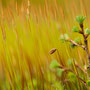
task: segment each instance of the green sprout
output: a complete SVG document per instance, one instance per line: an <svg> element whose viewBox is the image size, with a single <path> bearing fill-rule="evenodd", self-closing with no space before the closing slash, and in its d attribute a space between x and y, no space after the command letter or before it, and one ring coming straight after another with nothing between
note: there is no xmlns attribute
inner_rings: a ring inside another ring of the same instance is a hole
<svg viewBox="0 0 90 90"><path fill-rule="evenodd" d="M72 31L75 32L76 32L82 35L84 39L83 43L84 41L84 46L80 37L75 38L75 40L73 40L70 38L69 38L67 34L64 34L63 37L64 40L70 42L71 47L73 48L77 46L78 46L84 49L86 52L89 62L89 68L90 66L90 56L88 46L88 39L87 39L90 34L90 29L86 28L84 31L83 23L86 18L86 17L81 16L77 16L76 19L77 22L79 23L81 31L80 29L79 31L79 27L75 26L73 27Z"/></svg>
<svg viewBox="0 0 90 90"><path fill-rule="evenodd" d="M53 60L50 65L51 70L53 68L58 68L60 66L58 62L55 60Z"/></svg>
<svg viewBox="0 0 90 90"><path fill-rule="evenodd" d="M72 30L74 32L79 32L80 31L78 27L76 26L74 26Z"/></svg>
<svg viewBox="0 0 90 90"><path fill-rule="evenodd" d="M61 77L63 72L64 72L64 69L62 69L58 68L57 70L57 74L60 78Z"/></svg>
<svg viewBox="0 0 90 90"><path fill-rule="evenodd" d="M70 72L69 72L67 76L71 81L75 81L76 79L76 77L74 73Z"/></svg>
<svg viewBox="0 0 90 90"><path fill-rule="evenodd" d="M69 38L68 34L64 33L66 34L60 36L60 40L63 42L67 40L69 40Z"/></svg>
<svg viewBox="0 0 90 90"><path fill-rule="evenodd" d="M85 30L85 34L90 35L90 29L86 28Z"/></svg>
<svg viewBox="0 0 90 90"><path fill-rule="evenodd" d="M76 37L74 41L79 44L81 44L81 39L82 38L78 37L77 38Z"/></svg>
<svg viewBox="0 0 90 90"><path fill-rule="evenodd" d="M72 48L76 47L80 47L85 51L88 58L88 65L86 73L87 73L87 76L90 76L88 72L89 71L90 73L90 55L88 47L88 38L90 34L90 29L86 28L84 31L84 28L83 23L86 17L81 16L77 16L76 19L76 20L79 24L80 28L79 30L79 27L75 26L73 27L72 31L80 34L83 36L83 39L79 38L81 37L76 37L73 41L69 36L69 35L65 33L66 34L61 34L60 36L60 40L64 42L69 42ZM69 78L65 80L67 81L69 79L74 82L75 81L76 83L76 80L80 79L81 81L82 82L83 82L85 86L90 86L90 80L87 79L87 82L85 81L80 77L76 74L77 73L72 70L74 69L66 68L65 65L64 67L62 63L62 65L60 64L56 61L52 61L50 65L51 68L55 68L57 70L57 74L60 78L62 76L62 72L64 75L65 73L69 76L66 78ZM75 67L77 67L83 71L83 69L82 69L76 64L71 61L72 60L68 61L68 65L69 67L73 65L74 63L75 65ZM79 79L76 79L77 78Z"/></svg>
<svg viewBox="0 0 90 90"><path fill-rule="evenodd" d="M83 50L85 50L88 58L88 62L89 66L88 65L89 68L86 69L90 69L90 59L90 55L88 47L88 39L87 39L90 34L90 29L86 28L84 31L84 28L83 23L86 18L86 17L81 16L77 16L76 19L76 20L79 24L80 28L79 30L79 27L75 26L73 27L72 31L75 32L76 32L82 35L83 37L83 42L82 41L80 37L75 38L75 40L73 40L70 38L68 38L67 34L63 34L65 35L63 37L65 41L70 42L71 47L73 48L77 46L83 48ZM65 39L65 37L66 37L66 38ZM84 42L84 45L83 43Z"/></svg>
<svg viewBox="0 0 90 90"><path fill-rule="evenodd" d="M77 46L72 43L70 43L71 48L75 48Z"/></svg>
<svg viewBox="0 0 90 90"><path fill-rule="evenodd" d="M66 40L70 39L69 38L68 34L64 34L65 41Z"/></svg>
<svg viewBox="0 0 90 90"><path fill-rule="evenodd" d="M90 80L87 80L87 86L89 86L90 88Z"/></svg>
<svg viewBox="0 0 90 90"><path fill-rule="evenodd" d="M85 17L81 16L77 16L76 19L76 21L80 24L84 23L82 22L86 19L86 15Z"/></svg>
<svg viewBox="0 0 90 90"><path fill-rule="evenodd" d="M64 36L65 35L61 35L60 38L60 39L63 43L65 41Z"/></svg>

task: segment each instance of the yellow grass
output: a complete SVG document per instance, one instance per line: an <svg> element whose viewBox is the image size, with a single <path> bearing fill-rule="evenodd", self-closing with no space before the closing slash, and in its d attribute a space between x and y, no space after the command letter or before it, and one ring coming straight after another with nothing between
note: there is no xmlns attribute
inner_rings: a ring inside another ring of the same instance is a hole
<svg viewBox="0 0 90 90"><path fill-rule="evenodd" d="M33 2L28 2L27 0L23 2L19 5L13 1L12 2L9 0L10 4L5 7L1 7L0 16L0 88L4 90L9 90L10 88L13 90L23 90L23 88L31 90L35 89L36 90L44 90L43 88L45 88L45 90L56 90L49 82L50 81L54 81L52 80L56 78L55 77L50 71L49 65L52 60L56 59L59 63L62 61L64 65L64 66L68 67L67 62L69 58L74 58L75 62L76 62L83 68L87 63L86 54L81 48L77 48L73 49L68 45L70 44L63 44L59 39L60 35L63 33L68 33L73 39L79 34L75 34L75 35L71 32L73 25L77 25L77 24L74 19L77 15L82 15L87 16L86 20L87 24L85 22L85 27L90 27L90 18L89 5L90 1L84 0L57 0L49 1L45 0L42 4L36 4ZM53 48L57 48L59 52L59 56L57 52L56 52L52 55L49 54L49 51ZM90 39L89 41L89 46L90 44ZM35 84L37 85L35 87L34 83ZM36 87L37 89L34 88Z"/></svg>

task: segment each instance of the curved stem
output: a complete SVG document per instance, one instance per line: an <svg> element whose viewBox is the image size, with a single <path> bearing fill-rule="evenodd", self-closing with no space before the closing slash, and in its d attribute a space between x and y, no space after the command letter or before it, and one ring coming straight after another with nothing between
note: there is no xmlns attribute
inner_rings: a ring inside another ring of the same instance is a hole
<svg viewBox="0 0 90 90"><path fill-rule="evenodd" d="M75 45L76 46L82 47L85 51L85 46L84 46L81 44L79 44L70 39L68 41Z"/></svg>
<svg viewBox="0 0 90 90"><path fill-rule="evenodd" d="M89 68L90 66L90 56L88 47L88 43L86 35L85 36L84 31L83 24L80 24L80 27L82 31L82 34L84 38L85 50L87 54L87 57L89 61Z"/></svg>

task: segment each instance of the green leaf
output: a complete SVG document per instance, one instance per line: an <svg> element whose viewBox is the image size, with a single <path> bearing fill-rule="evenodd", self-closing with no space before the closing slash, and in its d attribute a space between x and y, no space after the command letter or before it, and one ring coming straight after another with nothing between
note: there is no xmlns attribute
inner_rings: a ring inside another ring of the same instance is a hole
<svg viewBox="0 0 90 90"><path fill-rule="evenodd" d="M87 86L89 86L90 88L90 80L87 80L86 84L87 82Z"/></svg>
<svg viewBox="0 0 90 90"><path fill-rule="evenodd" d="M86 28L85 30L85 34L86 34L90 35L90 29Z"/></svg>
<svg viewBox="0 0 90 90"><path fill-rule="evenodd" d="M81 43L81 39L82 38L78 37L77 38L76 37L74 41L79 44Z"/></svg>
<svg viewBox="0 0 90 90"><path fill-rule="evenodd" d="M66 40L70 39L69 38L68 34L64 34L65 41Z"/></svg>
<svg viewBox="0 0 90 90"><path fill-rule="evenodd" d="M86 15L85 17L81 16L77 16L76 19L76 21L80 24L84 23L82 22L86 19Z"/></svg>
<svg viewBox="0 0 90 90"><path fill-rule="evenodd" d="M76 26L74 26L72 30L74 32L79 32L80 31L78 27Z"/></svg>
<svg viewBox="0 0 90 90"><path fill-rule="evenodd" d="M60 39L63 43L64 41L69 39L69 38L68 34L63 34L65 35L61 35L60 38Z"/></svg>
<svg viewBox="0 0 90 90"><path fill-rule="evenodd" d="M75 81L76 79L76 77L74 73L73 72L69 72L67 76L68 76L68 77L71 81Z"/></svg>
<svg viewBox="0 0 90 90"><path fill-rule="evenodd" d="M53 60L50 65L50 68L52 68L50 69L57 68L60 66L58 62L55 60Z"/></svg>
<svg viewBox="0 0 90 90"><path fill-rule="evenodd" d="M71 48L74 48L76 46L72 43L70 43Z"/></svg>
<svg viewBox="0 0 90 90"><path fill-rule="evenodd" d="M65 41L64 36L65 35L61 35L60 38L60 39L63 43Z"/></svg>
<svg viewBox="0 0 90 90"><path fill-rule="evenodd" d="M67 63L69 66L72 65L72 59L70 57L67 62Z"/></svg>
<svg viewBox="0 0 90 90"><path fill-rule="evenodd" d="M74 42L80 44L81 44L81 39L82 38L78 37L76 38L75 38ZM70 45L72 49L73 48L77 46L76 45L75 46L72 42Z"/></svg>
<svg viewBox="0 0 90 90"><path fill-rule="evenodd" d="M57 74L60 78L64 70L59 68L57 70Z"/></svg>

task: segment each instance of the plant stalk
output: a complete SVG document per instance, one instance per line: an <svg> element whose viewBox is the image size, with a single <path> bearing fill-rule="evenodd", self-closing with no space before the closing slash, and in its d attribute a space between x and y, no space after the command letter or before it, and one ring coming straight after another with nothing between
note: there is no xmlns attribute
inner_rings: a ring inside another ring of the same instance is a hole
<svg viewBox="0 0 90 90"><path fill-rule="evenodd" d="M80 29L81 27L82 34L84 38L85 50L87 54L87 57L89 61L89 65L88 68L90 68L90 56L88 46L87 36L84 34L84 31L83 24L80 24Z"/></svg>

